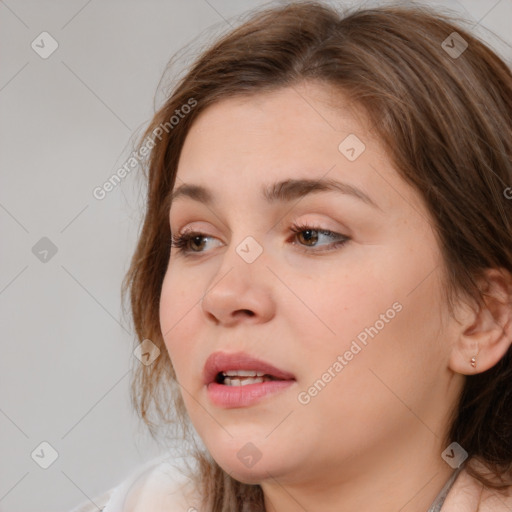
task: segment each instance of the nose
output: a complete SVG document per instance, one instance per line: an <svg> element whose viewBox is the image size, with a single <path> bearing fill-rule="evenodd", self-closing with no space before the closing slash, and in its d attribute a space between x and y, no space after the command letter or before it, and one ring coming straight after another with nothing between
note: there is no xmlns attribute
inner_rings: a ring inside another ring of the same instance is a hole
<svg viewBox="0 0 512 512"><path fill-rule="evenodd" d="M232 326L244 322L257 324L267 322L275 315L275 305L270 283L272 275L266 267L263 255L251 263L244 261L235 250L230 248L224 255L222 263L210 283L202 299L202 309L207 318L217 325Z"/></svg>

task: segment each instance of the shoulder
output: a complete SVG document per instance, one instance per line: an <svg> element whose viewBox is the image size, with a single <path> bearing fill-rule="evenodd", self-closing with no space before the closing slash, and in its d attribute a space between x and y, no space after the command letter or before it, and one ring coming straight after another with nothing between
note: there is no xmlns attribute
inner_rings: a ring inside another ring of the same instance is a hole
<svg viewBox="0 0 512 512"><path fill-rule="evenodd" d="M512 486L503 491L499 491L485 487L477 480L470 475L464 468L459 474L454 483L441 509L441 512L510 512L512 509Z"/></svg>
<svg viewBox="0 0 512 512"><path fill-rule="evenodd" d="M156 512L172 511L177 512L199 512L200 498L192 478L192 473L195 468L194 459L187 457L179 457L153 460L138 468L114 490L103 512L145 512L149 510Z"/></svg>

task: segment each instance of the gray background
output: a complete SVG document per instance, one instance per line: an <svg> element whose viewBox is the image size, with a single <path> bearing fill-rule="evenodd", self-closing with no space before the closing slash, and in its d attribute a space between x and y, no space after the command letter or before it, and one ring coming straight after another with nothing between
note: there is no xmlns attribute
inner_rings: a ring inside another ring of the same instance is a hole
<svg viewBox="0 0 512 512"><path fill-rule="evenodd" d="M0 512L66 511L99 495L118 483L141 464L160 454L162 448L150 439L130 408L128 390L134 340L128 319L121 314L120 285L136 241L144 199L142 182L133 172L101 201L93 198L92 190L110 177L124 162L133 148L133 140L151 117L157 84L171 55L202 33L194 48L237 23L237 15L267 2L243 0L140 1L58 0L0 0L0 170L0 226L1 230L0 273L1 346L0 375ZM427 3L452 8L473 21L474 29L511 64L512 60L512 0L445 1ZM30 45L45 30L59 43L56 51L44 60ZM50 450L38 447L45 440L58 452L58 459L47 469L42 469L31 456L34 451L49 458ZM42 237L47 237L58 251L49 253ZM501 43L492 32L505 39Z"/></svg>

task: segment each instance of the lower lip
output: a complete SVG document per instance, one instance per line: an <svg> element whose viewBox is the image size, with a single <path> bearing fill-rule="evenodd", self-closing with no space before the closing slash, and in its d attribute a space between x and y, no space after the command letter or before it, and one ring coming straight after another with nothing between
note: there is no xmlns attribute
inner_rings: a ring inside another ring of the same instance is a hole
<svg viewBox="0 0 512 512"><path fill-rule="evenodd" d="M243 386L229 386L221 384L215 382L211 383L207 386L207 392L212 403L220 407L227 408L247 407L256 404L264 398L284 390L293 384L294 380L278 380L274 381L268 381L260 383L250 384Z"/></svg>

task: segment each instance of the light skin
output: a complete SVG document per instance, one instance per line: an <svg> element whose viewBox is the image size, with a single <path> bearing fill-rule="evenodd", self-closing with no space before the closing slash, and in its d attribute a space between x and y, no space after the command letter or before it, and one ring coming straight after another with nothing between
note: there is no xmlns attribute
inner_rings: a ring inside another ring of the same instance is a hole
<svg viewBox="0 0 512 512"><path fill-rule="evenodd" d="M214 201L209 204L182 195L172 203L169 220L173 235L188 230L205 234L200 244L189 242L188 257L173 247L162 289L160 308L161 327L192 424L219 465L236 479L262 486L267 512L310 511L410 512L426 510L454 470L441 458L448 421L464 383L464 375L492 367L507 350L511 338L493 321L496 310L503 326L504 310L496 306L491 315L460 305L457 323L449 314L444 300L442 278L443 265L432 219L418 193L402 180L363 116L342 96L319 84L305 83L273 92L224 100L207 108L192 125L181 153L175 187L190 183L208 188ZM210 403L201 373L208 355L219 350L230 352L244 351L293 374L296 380L291 387L250 407L225 409ZM284 179L312 179L327 178L347 183L363 191L375 203L375 207L354 196L333 191L318 191L290 201L266 201L260 190ZM298 394L309 389L365 329L375 324L397 301L403 308L389 320L324 388L305 405L298 401ZM235 248L250 235L264 251L252 264L244 261ZM350 134L355 134L367 147L353 162L337 147ZM316 239L289 231L294 222L349 237L345 244L334 248L333 244L344 237L315 231ZM261 454L261 459L249 469L238 459L237 452L250 441ZM471 368L470 360L478 351L478 369Z"/></svg>

